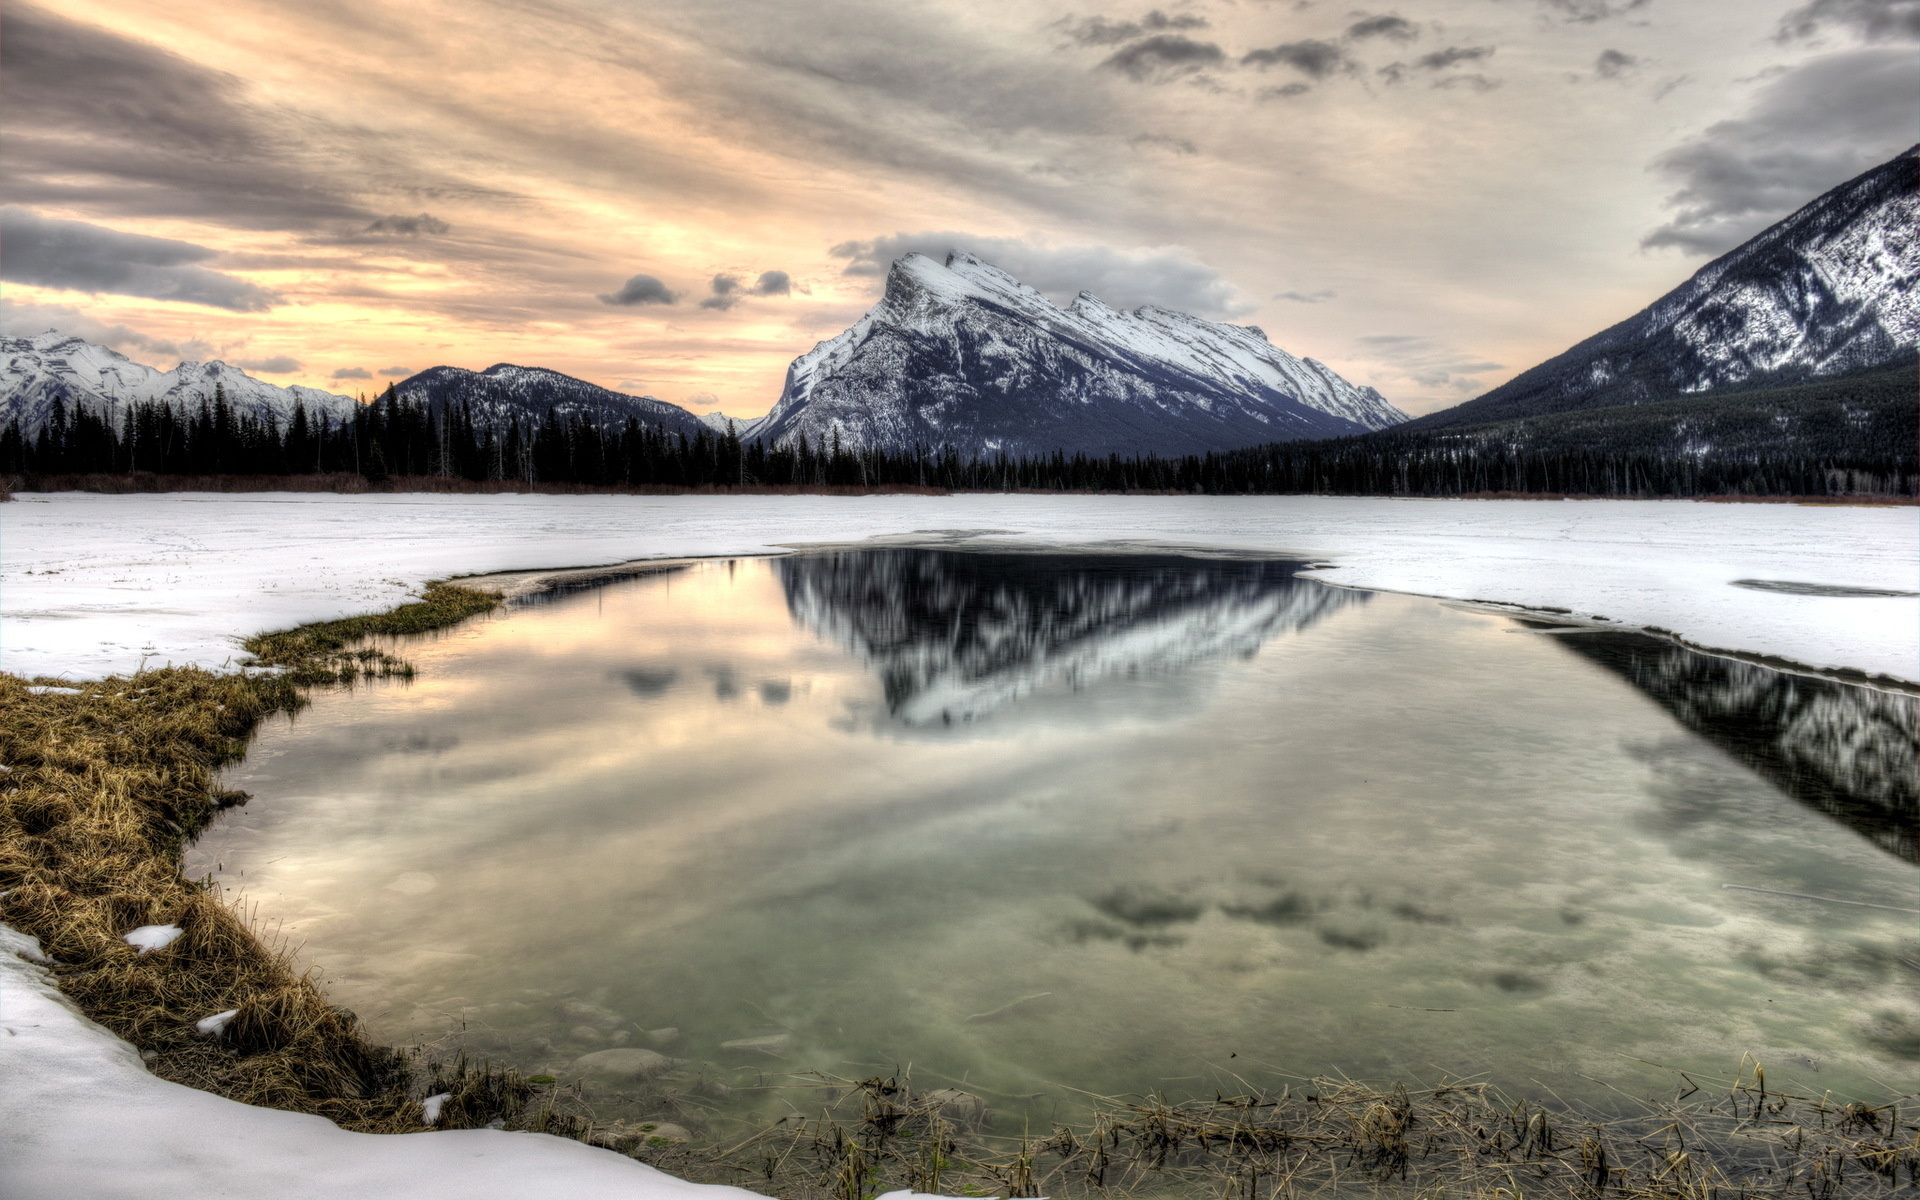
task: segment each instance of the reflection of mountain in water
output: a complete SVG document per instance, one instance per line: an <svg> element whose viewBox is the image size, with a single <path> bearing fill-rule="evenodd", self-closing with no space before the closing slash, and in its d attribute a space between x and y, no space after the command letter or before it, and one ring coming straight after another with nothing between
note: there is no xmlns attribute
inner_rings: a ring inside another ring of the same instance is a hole
<svg viewBox="0 0 1920 1200"><path fill-rule="evenodd" d="M1709 739L1798 800L1845 823L1906 861L1920 862L1920 708L1913 698L1825 679L1795 675L1701 653L1649 637L1626 634L1579 634L1555 640L1627 678L1692 730Z"/></svg>
<svg viewBox="0 0 1920 1200"><path fill-rule="evenodd" d="M1275 632L1300 629L1365 595L1293 577L1299 562L1209 560L1171 556L1080 556L889 550L810 555L776 560L794 619L869 659L882 677L890 713L910 725L971 720L1047 684L1081 685L1102 677L1176 671L1201 659L1250 653Z"/></svg>

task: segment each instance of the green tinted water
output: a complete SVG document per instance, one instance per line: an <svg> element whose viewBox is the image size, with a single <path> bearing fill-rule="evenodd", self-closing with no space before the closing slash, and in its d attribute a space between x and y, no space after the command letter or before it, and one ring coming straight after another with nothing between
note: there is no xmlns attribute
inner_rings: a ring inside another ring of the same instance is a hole
<svg viewBox="0 0 1920 1200"><path fill-rule="evenodd" d="M248 896L382 1040L462 1045L527 1072L572 1077L583 1054L641 1046L675 1058L675 1074L748 1084L808 1069L854 1078L907 1066L923 1086L965 1085L1014 1118L1034 1121L1071 1110L1076 1092L1210 1094L1228 1078L1339 1072L1371 1080L1481 1076L1516 1090L1602 1098L1596 1079L1650 1091L1670 1078L1651 1063L1725 1076L1749 1053L1785 1084L1869 1095L1914 1078L1920 1031L1913 915L1726 889L1723 884L1917 908L1910 827L1873 819L1912 753L1910 701L1718 661L1638 637L1544 634L1510 618L1297 580L1281 563L891 551L716 562L521 607L406 648L419 680L332 694L266 730L228 782L257 796L201 840L189 866ZM733 1104L777 1109L783 1093L740 1090Z"/></svg>

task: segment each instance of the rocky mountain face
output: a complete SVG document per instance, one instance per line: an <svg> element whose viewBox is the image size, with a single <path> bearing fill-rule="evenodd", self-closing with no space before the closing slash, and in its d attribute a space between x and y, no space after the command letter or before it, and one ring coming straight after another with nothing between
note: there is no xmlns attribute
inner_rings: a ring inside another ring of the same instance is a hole
<svg viewBox="0 0 1920 1200"><path fill-rule="evenodd" d="M396 386L398 396L438 408L466 403L476 425L502 427L515 418L544 420L549 409L562 419L584 418L604 427L622 427L630 417L655 430L692 437L712 431L697 417L680 407L651 397L623 394L545 368L531 368L502 363L478 372L447 366L434 367L407 378Z"/></svg>
<svg viewBox="0 0 1920 1200"><path fill-rule="evenodd" d="M1313 359L1300 360L1270 344L1259 329L1215 323L1154 306L1121 313L1084 291L1067 310L988 263L956 250L943 265L913 253L892 264L882 301L853 326L792 363L780 400L753 431L754 439L783 445L804 436L812 444L895 450L951 446L962 454L1184 454L1236 448L1274 441L1349 435L1392 426L1408 419L1371 388L1356 387Z"/></svg>
<svg viewBox="0 0 1920 1200"><path fill-rule="evenodd" d="M1727 388L1808 382L1901 363L1913 365L1920 320L1920 145L1828 192L1700 271L1650 307L1477 399L1421 419L1415 427L1431 428L1659 400Z"/></svg>
<svg viewBox="0 0 1920 1200"><path fill-rule="evenodd" d="M1035 554L892 550L800 555L774 560L794 620L865 658L881 678L890 716L908 726L939 726L976 720L1035 691L1052 687L1080 688L1105 678L1177 673L1210 658L1251 655L1269 638L1306 627L1348 604L1365 602L1366 594L1296 578L1299 563L1134 555L1053 557Z"/></svg>
<svg viewBox="0 0 1920 1200"><path fill-rule="evenodd" d="M284 428L298 404L313 418L324 412L336 420L355 411L355 399L303 386L281 387L253 378L242 370L219 361L205 363L185 361L165 372L133 361L109 348L51 332L30 338L0 338L0 390L6 420L18 419L29 436L38 431L58 399L71 410L78 406L117 422L129 404L157 402L189 410L213 399L218 388L236 412L262 418L271 416Z"/></svg>

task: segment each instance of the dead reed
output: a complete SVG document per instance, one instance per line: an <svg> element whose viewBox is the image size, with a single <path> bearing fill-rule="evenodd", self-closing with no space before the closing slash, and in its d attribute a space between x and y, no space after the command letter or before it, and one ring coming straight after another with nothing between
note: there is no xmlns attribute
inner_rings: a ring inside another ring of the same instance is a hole
<svg viewBox="0 0 1920 1200"><path fill-rule="evenodd" d="M75 685L0 675L0 920L41 940L63 991L94 1019L140 1049L155 1074L251 1103L327 1116L350 1129L393 1131L423 1127L415 1093L424 1067L366 1040L353 1014L330 1004L310 978L295 972L285 952L268 948L207 886L180 877L180 850L223 808L247 802L246 794L218 789L216 770L242 756L251 733L263 718L304 704L300 685L412 670L391 655L353 650L353 638L439 628L499 602L490 594L440 584L418 602L379 616L309 626L249 643L266 669L226 673L172 667ZM137 950L123 935L142 926L176 927L179 935L161 949ZM223 1029L210 1035L195 1028L198 1021L230 1011Z"/></svg>
<svg viewBox="0 0 1920 1200"><path fill-rule="evenodd" d="M637 1155L688 1178L731 1183L795 1200L862 1200L901 1187L961 1196L1054 1197L1206 1196L1234 1200L1389 1194L1435 1200L1843 1200L1920 1188L1920 1125L1902 1111L1910 1096L1877 1106L1768 1091L1763 1069L1744 1065L1736 1078L1711 1084L1684 1077L1672 1096L1606 1114L1506 1098L1485 1083L1379 1088L1344 1079L1297 1080L1273 1090L1175 1104L1162 1098L1091 1098L1090 1120L1018 1136L991 1136L978 1127L977 1113L956 1110L953 1090L917 1093L899 1078L793 1080L820 1100L813 1115L794 1115L723 1145L640 1149Z"/></svg>

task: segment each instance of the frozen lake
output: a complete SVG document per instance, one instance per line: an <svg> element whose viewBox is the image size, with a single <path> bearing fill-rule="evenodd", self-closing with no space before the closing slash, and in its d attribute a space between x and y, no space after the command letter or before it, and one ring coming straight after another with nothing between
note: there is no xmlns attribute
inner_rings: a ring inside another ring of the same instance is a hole
<svg viewBox="0 0 1920 1200"><path fill-rule="evenodd" d="M1746 1053L1801 1089L1873 1096L1920 1059L1913 837L1914 705L1908 697L1704 656L1643 635L1562 631L1423 599L1329 587L1265 558L875 550L705 562L519 607L403 649L422 670L416 682L318 694L311 709L269 725L227 783L256 794L194 847L187 866L254 900L381 1040L457 1044L528 1072L578 1077L580 1057L617 1047L658 1050L673 1069L609 1102L698 1125L703 1109L780 1111L786 1072L863 1076L908 1067L922 1086L967 1086L1014 1124L1072 1112L1076 1091L1210 1095L1227 1077L1338 1072L1373 1080L1476 1076L1517 1091L1602 1099L1590 1076L1633 1090L1667 1082L1659 1065L1728 1076Z"/></svg>

